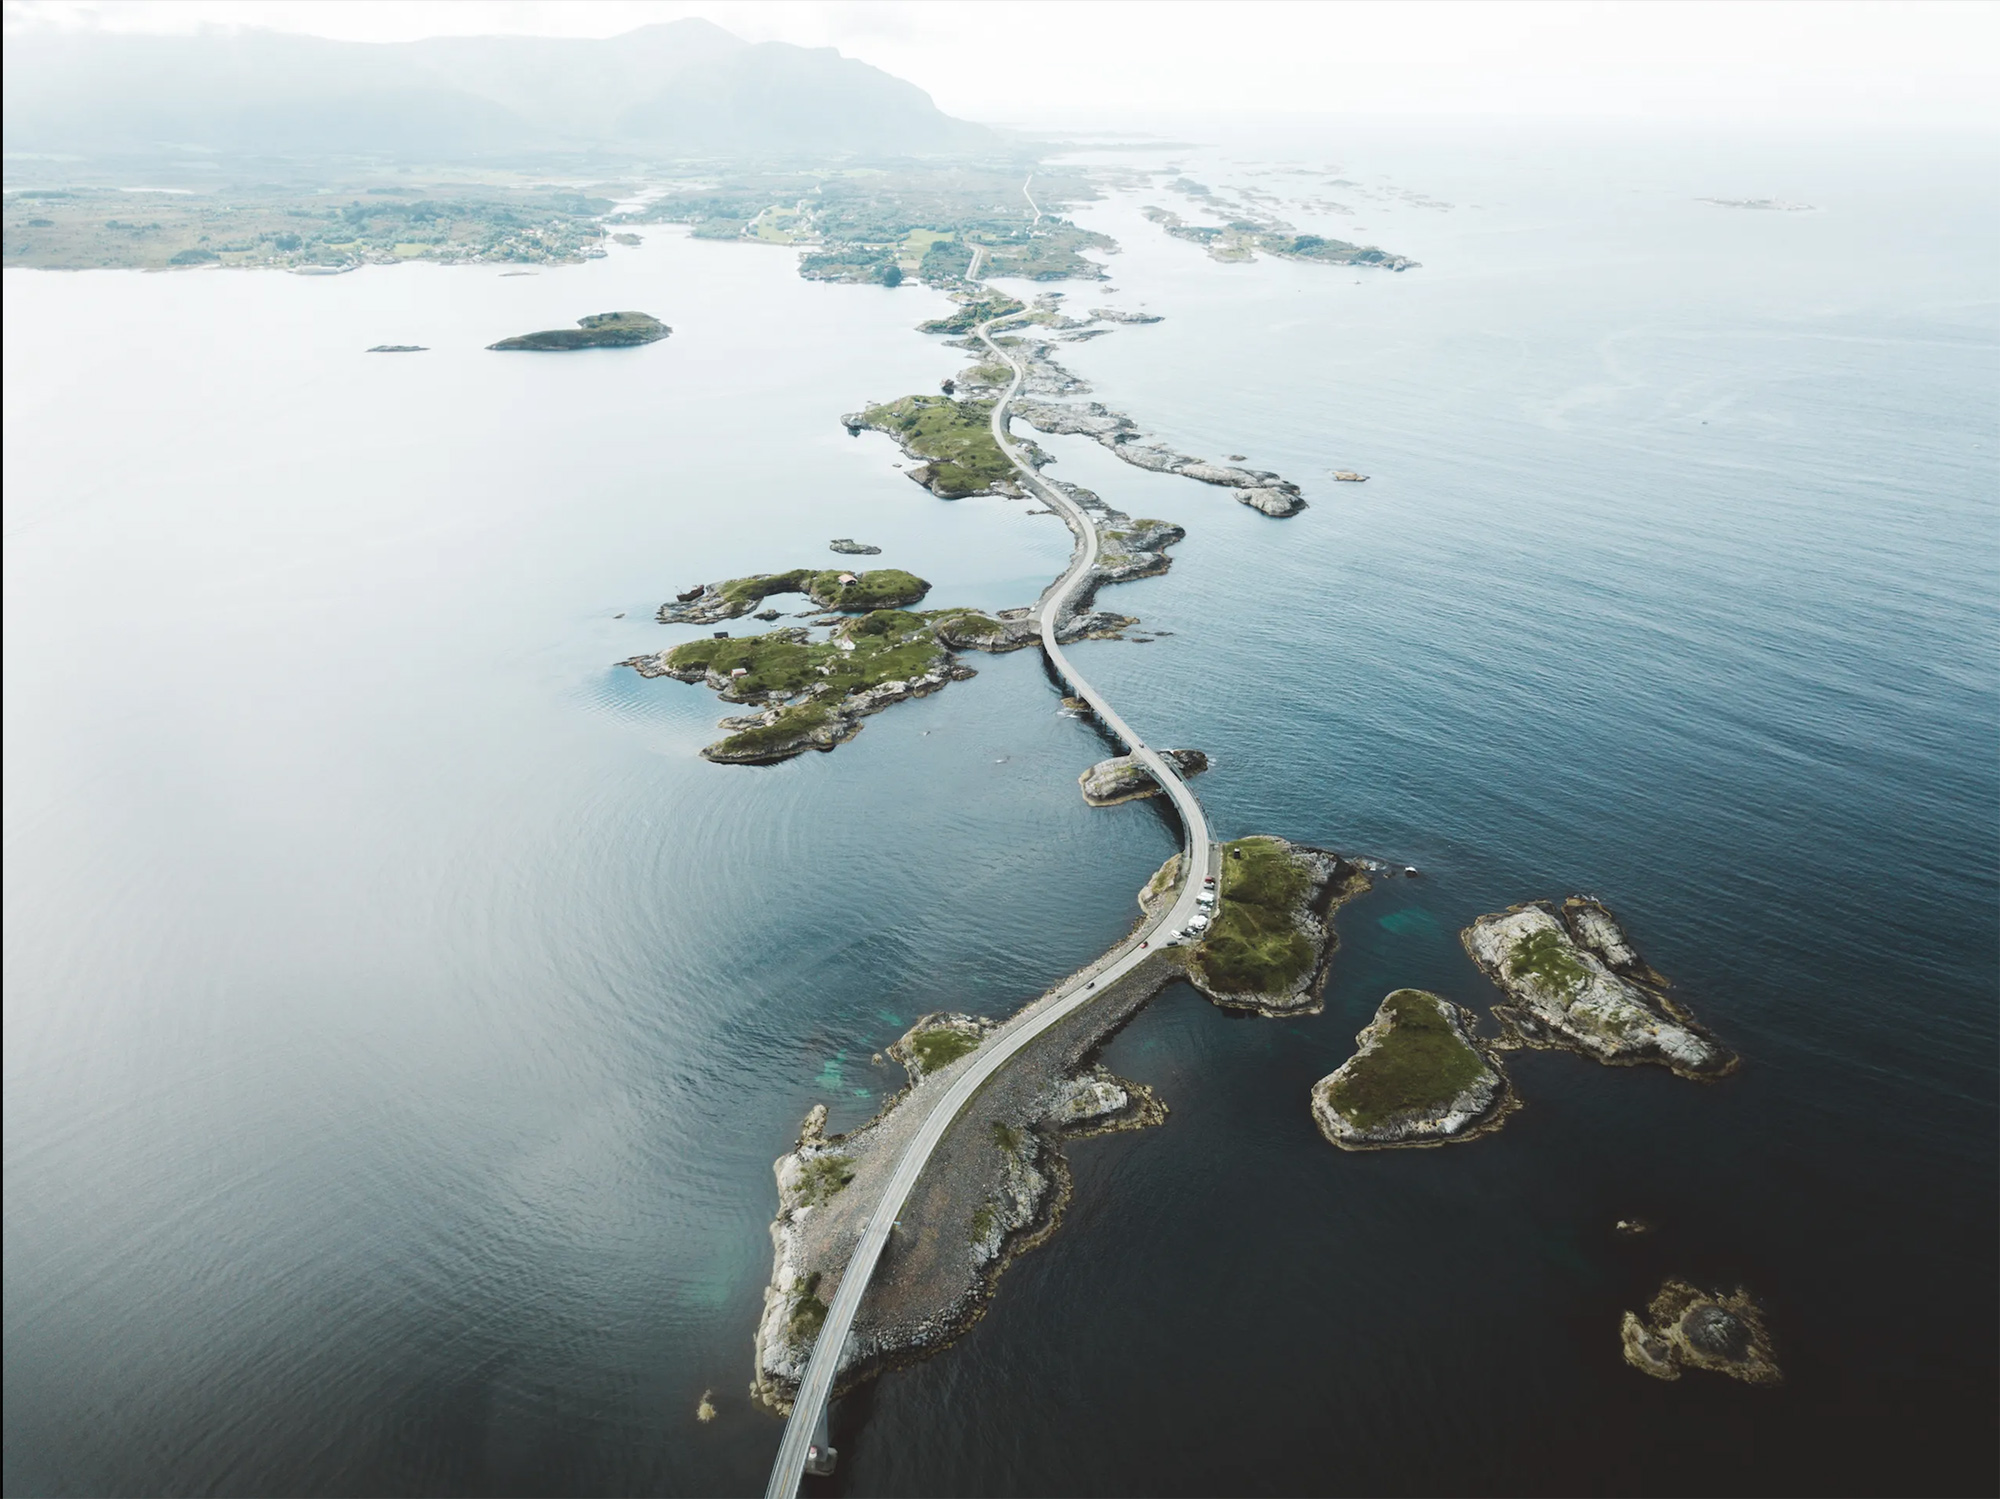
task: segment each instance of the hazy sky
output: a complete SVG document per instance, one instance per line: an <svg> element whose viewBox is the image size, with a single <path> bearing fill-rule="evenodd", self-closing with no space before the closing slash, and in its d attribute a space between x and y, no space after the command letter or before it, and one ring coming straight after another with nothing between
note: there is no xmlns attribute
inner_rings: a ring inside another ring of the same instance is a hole
<svg viewBox="0 0 2000 1499"><path fill-rule="evenodd" d="M1737 3L1721 0L1547 3L1543 0L1333 0L1329 3L1183 0L804 3L799 0L159 0L6 0L7 26L42 23L134 30L187 30L213 23L267 27L368 42L487 32L603 37L656 21L699 14L748 39L835 47L925 87L948 112L996 122L1085 122L1115 113L1586 114L1731 121L2000 126L2000 4L1984 0Z"/></svg>

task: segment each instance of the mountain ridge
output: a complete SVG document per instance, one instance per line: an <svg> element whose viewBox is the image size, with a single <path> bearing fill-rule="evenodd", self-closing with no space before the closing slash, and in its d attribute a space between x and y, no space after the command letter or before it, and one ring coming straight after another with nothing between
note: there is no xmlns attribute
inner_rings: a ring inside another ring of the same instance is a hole
<svg viewBox="0 0 2000 1499"><path fill-rule="evenodd" d="M987 128L946 115L915 85L831 49L746 41L710 22L688 17L601 39L510 36L446 37L399 43L358 43L257 29L212 28L186 36L25 29L8 37L4 67L4 126L9 154L216 153L228 155L387 156L408 160L473 159L527 151L599 150L714 155L953 155L992 150L999 142Z"/></svg>

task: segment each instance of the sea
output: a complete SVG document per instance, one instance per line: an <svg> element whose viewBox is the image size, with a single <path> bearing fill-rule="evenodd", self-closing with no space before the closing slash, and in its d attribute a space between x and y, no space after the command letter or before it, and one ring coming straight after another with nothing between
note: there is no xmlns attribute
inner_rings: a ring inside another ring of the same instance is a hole
<svg viewBox="0 0 2000 1499"><path fill-rule="evenodd" d="M1235 1018L1173 985L1109 1042L1102 1060L1168 1104L1164 1126L1071 1144L1076 1193L1058 1233L1015 1263L964 1338L835 1405L840 1471L812 1492L892 1495L1992 1493L2000 1320L2000 660L2000 142L1991 137L1319 122L1099 142L1067 159L1121 175L1073 217L1116 238L1107 282L1001 287L1162 317L1059 350L1099 399L1182 451L1281 472L1310 502L1286 522L1059 436L1051 472L1188 531L1168 574L1104 593L1156 638L1081 644L1074 659L1148 740L1209 753L1197 790L1221 836L1269 833L1414 868L1344 908L1322 1014ZM1029 603L1069 555L1063 524L1023 500L937 501L842 413L938 385L972 358L913 328L949 306L936 290L808 283L786 247L707 242L663 226L576 267L397 265L334 275L5 271L4 1487L8 1494L499 1495L761 1493L780 1428L748 1395L780 1156L815 1103L851 1128L902 1080L872 1056L930 1010L1003 1015L1118 939L1177 831L1156 804L1087 808L1075 778L1109 750L1032 653L968 658L978 677L872 717L853 743L766 769L709 765L714 695L615 664L701 633L654 622L658 604L700 581L836 560L827 541L852 536L933 583L930 605ZM1508 1061L1525 1106L1497 1135L1444 1149L1346 1154L1319 1137L1307 1100L1392 988L1424 986L1481 1012L1495 999L1457 935L1478 914L1577 892L1598 895L1743 1068L1713 1085L1541 1051ZM1618 1327L1672 1276L1760 1301L1786 1382L1654 1381L1622 1363ZM1224 265L1144 219L1149 204L1201 218L1176 176L1422 263L1402 274L1268 259ZM667 342L584 355L493 355L495 339L628 307L667 321Z"/></svg>

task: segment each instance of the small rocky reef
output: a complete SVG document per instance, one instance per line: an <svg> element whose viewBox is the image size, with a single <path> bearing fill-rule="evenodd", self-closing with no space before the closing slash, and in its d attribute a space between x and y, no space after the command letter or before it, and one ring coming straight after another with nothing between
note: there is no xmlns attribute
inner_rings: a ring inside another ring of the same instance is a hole
<svg viewBox="0 0 2000 1499"><path fill-rule="evenodd" d="M847 555L880 555L882 551L881 547L856 541L851 538L835 538L830 541L829 549L835 553Z"/></svg>
<svg viewBox="0 0 2000 1499"><path fill-rule="evenodd" d="M823 611L862 612L878 609L901 609L921 601L929 593L930 583L898 568L859 572L800 568L785 572L754 575L693 587L658 609L660 623L715 623L752 613L771 596L803 593Z"/></svg>
<svg viewBox="0 0 2000 1499"><path fill-rule="evenodd" d="M1331 918L1340 905L1372 887L1368 869L1333 852L1268 836L1251 836L1222 845L1216 912L1186 957L1188 981L1218 1005L1271 1016L1319 1011L1328 962L1338 944ZM1179 877L1180 854L1165 863L1140 896L1142 908L1170 897Z"/></svg>
<svg viewBox="0 0 2000 1499"><path fill-rule="evenodd" d="M1092 807L1104 807L1161 794L1162 788L1151 772L1130 755L1108 758L1088 768L1078 777L1084 798ZM1183 777L1190 777L1209 768L1209 758L1199 750L1169 749L1160 751L1161 756L1174 766Z"/></svg>
<svg viewBox="0 0 2000 1499"><path fill-rule="evenodd" d="M1647 1319L1632 1311L1624 1312L1621 1328L1624 1361L1648 1375L1663 1380L1677 1380L1685 1366L1721 1374L1752 1384L1768 1386L1782 1383L1783 1375L1774 1357L1769 1335L1760 1307L1741 1287L1733 1295L1705 1292L1687 1282L1669 1278L1650 1304Z"/></svg>
<svg viewBox="0 0 2000 1499"><path fill-rule="evenodd" d="M1399 989L1386 996L1371 1023L1359 1033L1357 1054L1314 1086L1311 1096L1313 1117L1327 1140L1348 1150L1433 1146L1472 1139L1498 1128L1517 1103L1501 1063L1476 1036L1476 1019L1470 1012L1434 994L1416 989Z"/></svg>
<svg viewBox="0 0 2000 1499"><path fill-rule="evenodd" d="M623 311L591 315L580 319L578 328L546 330L503 339L487 348L498 351L569 351L593 348L638 346L662 340L671 335L671 328L644 312Z"/></svg>
<svg viewBox="0 0 2000 1499"><path fill-rule="evenodd" d="M1467 953L1508 999L1491 1012L1509 1028L1505 1045L1569 1049L1611 1065L1658 1064L1688 1078L1712 1079L1734 1071L1739 1061L1667 993L1666 981L1642 961L1610 911L1592 897L1572 896L1560 905L1538 900L1480 917L1460 935Z"/></svg>

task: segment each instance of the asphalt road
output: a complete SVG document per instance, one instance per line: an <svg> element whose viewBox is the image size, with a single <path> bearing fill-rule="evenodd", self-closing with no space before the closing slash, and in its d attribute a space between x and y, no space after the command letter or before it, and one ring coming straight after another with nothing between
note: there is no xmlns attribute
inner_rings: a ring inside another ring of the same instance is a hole
<svg viewBox="0 0 2000 1499"><path fill-rule="evenodd" d="M804 1474L807 1454L832 1389L855 1315L910 1192L953 1121L982 1086L1034 1038L1082 1008L1149 957L1162 935L1181 928L1196 913L1201 880L1190 876L1165 914L1136 930L1090 978L1077 977L1050 1002L1013 1018L966 1060L965 1069L937 1101L901 1157L845 1268L796 1396L767 1487L767 1499L793 1499ZM1213 841L1202 808L1173 765L1147 746L1072 664L1055 635L1062 611L1087 579L1099 556L1097 528L1073 501L1041 480L1007 433L1007 413L1027 377L1026 361L995 344L989 331L995 319L977 327L977 336L1015 371L1008 390L993 406L992 429L996 442L1015 465L1023 485L1065 519L1078 541L1067 571L1045 593L1036 611L1043 648L1063 678L1167 791L1184 826L1188 856L1183 868L1213 873ZM975 274L984 251L976 250L967 278Z"/></svg>

